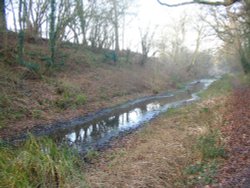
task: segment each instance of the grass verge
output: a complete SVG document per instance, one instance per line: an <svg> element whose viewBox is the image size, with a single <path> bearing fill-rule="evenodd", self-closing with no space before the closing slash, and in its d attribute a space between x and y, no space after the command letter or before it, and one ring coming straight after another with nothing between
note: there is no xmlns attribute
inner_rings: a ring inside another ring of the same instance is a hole
<svg viewBox="0 0 250 188"><path fill-rule="evenodd" d="M231 90L231 76L226 76L216 82L206 91L201 94L203 100L197 103L177 109L172 109L146 126L141 130L117 142L112 149L103 153L99 154L98 159L87 169L86 180L91 187L154 187L158 188L167 187L188 187L203 186L216 183L216 178L217 170L221 162L226 155L223 145L223 139L218 129L223 125L223 115L225 111L225 102Z"/></svg>
<svg viewBox="0 0 250 188"><path fill-rule="evenodd" d="M201 116L205 125L205 130L200 135L196 137L195 142L194 153L196 153L196 157L194 154L194 159L191 164L188 165L184 168L183 173L184 174L183 179L184 185L189 187L198 186L203 186L217 183L216 177L218 169L223 159L227 157L227 155L223 145L223 138L220 132L220 128L224 125L223 120L223 112L225 113L226 108L220 107L215 102L212 107L208 102L214 100L218 101L226 96L230 94L233 88L233 83L236 77L231 75L225 75L217 81L212 84L208 89L200 94L203 102L205 101L205 103L200 110ZM204 119L205 115L208 117ZM221 108L222 111L218 109Z"/></svg>
<svg viewBox="0 0 250 188"><path fill-rule="evenodd" d="M226 95L231 92L233 88L232 83L233 79L235 79L235 76L227 74L226 74L217 81L213 83L212 84L208 89L200 94L200 98L201 96L204 100L205 99L213 97L216 97L224 95Z"/></svg>
<svg viewBox="0 0 250 188"><path fill-rule="evenodd" d="M31 136L21 147L16 147L8 145L1 143L0 146L0 187L4 187L8 188L15 187L68 187L85 187L85 183L83 173L80 172L81 166L79 162L79 158L75 152L67 148L63 147L58 148L50 139L44 138L38 140Z"/></svg>

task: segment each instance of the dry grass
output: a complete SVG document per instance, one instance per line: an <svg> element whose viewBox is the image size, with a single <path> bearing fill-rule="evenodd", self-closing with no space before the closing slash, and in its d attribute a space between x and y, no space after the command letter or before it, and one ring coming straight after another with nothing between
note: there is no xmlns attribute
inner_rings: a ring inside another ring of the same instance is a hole
<svg viewBox="0 0 250 188"><path fill-rule="evenodd" d="M66 71L59 71L56 76L51 77L45 76L41 79L27 79L23 77L25 70L19 70L20 67L6 65L0 62L1 72L0 81L1 94L0 99L5 101L7 95L12 104L8 105L0 105L1 109L6 115L0 117L0 137L8 137L12 133L29 130L34 126L41 124L47 124L57 120L70 119L79 116L85 115L103 108L112 106L126 101L130 99L152 94L166 89L170 84L169 78L166 75L163 79L164 71L162 71L158 74L152 70L150 65L143 67L136 65L130 65L123 67L107 65L108 64L99 65L99 67L90 67L84 70L85 65L70 64L65 67ZM86 96L85 102L80 104L74 104L78 95ZM68 90L66 94L58 92L58 88L64 90ZM72 67L70 70L68 66ZM79 69L81 71L75 71Z"/></svg>
<svg viewBox="0 0 250 188"><path fill-rule="evenodd" d="M201 160L201 156L194 147L199 136L208 132L210 126L219 125L221 120L221 111L224 102L224 98L206 100L198 105L194 105L178 110L174 110L151 123L142 130L119 141L115 144L114 148L106 152L92 165L91 165L86 174L86 178L91 187L125 187L129 188L134 187L152 187L157 188L164 187L181 187L186 186L184 181L186 177L183 173L183 169L188 165L192 164L194 161Z"/></svg>
<svg viewBox="0 0 250 188"><path fill-rule="evenodd" d="M167 64L154 59L149 60L144 66L139 66L140 55L135 53L131 54L129 62L121 59L116 66L104 60L105 52L95 52L88 49L76 48L65 44L58 49L57 58L57 66L46 72L46 64L49 57L47 41L42 40L34 41L27 37L25 44L25 55L24 59L28 63L26 67L18 65L16 61L16 35L9 33L9 58L0 54L0 110L4 115L0 115L0 137L5 138L11 136L10 134L29 130L38 125L48 124L60 120L65 120L84 115L108 107L113 106L138 97L155 94L167 89L171 89L177 86L181 82L188 80L184 73L180 73L172 70ZM70 90L67 94L58 92L58 87L65 87L60 89ZM1 101L5 101L7 95L12 104L1 104ZM81 103L77 102L77 96L85 96ZM173 75L178 75L179 79L173 78Z"/></svg>

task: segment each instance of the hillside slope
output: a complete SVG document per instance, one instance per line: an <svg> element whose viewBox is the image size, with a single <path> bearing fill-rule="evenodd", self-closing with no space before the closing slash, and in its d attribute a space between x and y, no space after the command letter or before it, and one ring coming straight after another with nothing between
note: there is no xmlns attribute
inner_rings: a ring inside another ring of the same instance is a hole
<svg viewBox="0 0 250 188"><path fill-rule="evenodd" d="M0 50L0 120L0 137L7 137L21 131L28 131L33 127L37 125L60 121L83 115L124 102L128 100L142 96L155 94L166 89L179 87L179 81L188 79L184 76L177 79L171 77L169 71L165 64L152 59L144 66L140 66L140 54L121 52L119 60L115 66L109 57L106 56L113 52L102 50L93 50L70 44L61 44L58 50L55 65L49 69L45 66L49 58L48 41L42 39L36 40L27 37L25 41L25 66L18 65L17 60L17 36L12 33L9 34L7 51Z"/></svg>

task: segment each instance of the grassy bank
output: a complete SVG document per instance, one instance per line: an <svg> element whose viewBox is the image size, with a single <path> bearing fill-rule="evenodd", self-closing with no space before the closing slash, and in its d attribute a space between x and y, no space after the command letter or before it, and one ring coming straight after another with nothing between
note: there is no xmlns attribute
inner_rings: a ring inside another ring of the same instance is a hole
<svg viewBox="0 0 250 188"><path fill-rule="evenodd" d="M27 187L87 187L84 179L84 175L82 171L83 167L76 152L72 151L72 150L65 147L58 148L51 140L45 138L40 140L30 137L25 143L18 147L7 145L3 143L0 143L0 187L6 188Z"/></svg>
<svg viewBox="0 0 250 188"><path fill-rule="evenodd" d="M86 179L91 187L192 187L199 185L215 184L217 171L221 162L226 156L226 152L224 149L224 140L219 130L223 123L223 115L225 114L227 97L231 90L231 81L234 79L230 76L226 76L216 82L206 91L201 94L202 100L195 104L178 109L172 109L158 119L150 123L143 129L116 142L113 148L105 152L94 156L91 162L95 164L90 165L86 174ZM221 86L226 84L226 87L221 88Z"/></svg>
<svg viewBox="0 0 250 188"><path fill-rule="evenodd" d="M25 143L22 146L16 147L8 145L2 142L0 146L0 166L1 170L0 179L0 187L108 187L187 187L202 186L210 184L216 184L216 178L217 171L227 155L224 145L224 139L219 130L225 124L223 116L227 112L226 102L232 88L230 84L234 78L230 76L225 76L220 80L211 85L209 89L201 94L202 98L200 102L178 109L171 109L167 113L162 115L156 120L147 124L143 129L117 140L112 143L113 147L103 152L91 151L85 156L85 165L80 159L74 151L62 147L58 148L51 140L45 139L37 140L32 137ZM221 85L227 85L223 90Z"/></svg>
<svg viewBox="0 0 250 188"><path fill-rule="evenodd" d="M181 83L194 78L182 73L185 69L184 68L179 71L172 71L168 64L161 62L156 59L149 59L144 66L140 66L140 54L131 52L129 57L125 58L126 54L121 52L120 58L116 65L110 62L106 58L106 54L111 52L105 50L97 51L77 46L73 48L69 44L60 46L59 52L56 60L57 64L47 71L46 66L46 62L48 59L48 51L46 41L39 43L34 43L26 41L25 61L30 63L26 65L19 65L16 61L16 44L14 39L10 38L9 50L8 57L0 54L0 137L7 137L22 131L27 131L37 125L46 124L56 121L69 119L96 111L102 108L113 106L131 99L143 96L155 94L167 89L179 88Z"/></svg>

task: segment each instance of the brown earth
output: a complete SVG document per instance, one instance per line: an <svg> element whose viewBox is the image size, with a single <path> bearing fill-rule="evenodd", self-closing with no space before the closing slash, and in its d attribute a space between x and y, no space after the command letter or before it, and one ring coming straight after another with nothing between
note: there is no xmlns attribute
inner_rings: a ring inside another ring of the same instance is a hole
<svg viewBox="0 0 250 188"><path fill-rule="evenodd" d="M222 133L224 134L226 142L226 148L228 152L228 158L223 166L220 170L218 175L218 179L220 183L220 187L230 188L234 188L238 187L242 188L246 188L250 187L250 87L236 88L228 101L229 109L227 113L224 118L226 125L222 129Z"/></svg>

